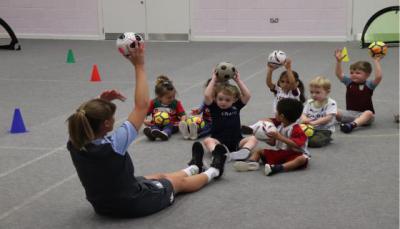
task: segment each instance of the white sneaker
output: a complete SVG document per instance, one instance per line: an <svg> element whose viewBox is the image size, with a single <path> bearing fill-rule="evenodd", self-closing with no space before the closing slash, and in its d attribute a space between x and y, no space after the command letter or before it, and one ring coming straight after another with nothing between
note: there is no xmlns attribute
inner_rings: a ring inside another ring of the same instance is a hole
<svg viewBox="0 0 400 229"><path fill-rule="evenodd" d="M239 172L252 171L258 170L259 168L259 163L254 161L238 161L233 164L234 169Z"/></svg>
<svg viewBox="0 0 400 229"><path fill-rule="evenodd" d="M187 123L184 121L180 121L179 124L179 130L183 136L184 139L189 139L190 134L189 132Z"/></svg>
<svg viewBox="0 0 400 229"><path fill-rule="evenodd" d="M270 165L269 164L265 164L264 173L266 176L272 175L271 174L272 170Z"/></svg>
<svg viewBox="0 0 400 229"><path fill-rule="evenodd" d="M196 140L198 137L198 125L195 123L190 123L189 127L189 131L190 139L192 140Z"/></svg>
<svg viewBox="0 0 400 229"><path fill-rule="evenodd" d="M230 157L229 156L230 160L243 160L247 159L250 155L250 150L246 149L240 149L240 150L233 152L229 153Z"/></svg>

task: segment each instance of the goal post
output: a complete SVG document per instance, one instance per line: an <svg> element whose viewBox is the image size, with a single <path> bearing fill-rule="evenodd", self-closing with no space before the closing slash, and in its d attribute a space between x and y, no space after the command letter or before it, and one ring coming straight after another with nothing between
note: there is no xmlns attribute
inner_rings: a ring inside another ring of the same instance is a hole
<svg viewBox="0 0 400 229"><path fill-rule="evenodd" d="M399 6L390 6L379 11L374 14L367 22L363 30L361 38L361 47L363 48L368 47L369 44L375 41L382 41L387 44L394 44L399 43Z"/></svg>
<svg viewBox="0 0 400 229"><path fill-rule="evenodd" d="M18 40L16 36L11 27L7 24L5 20L3 20L0 16L0 24L6 31L9 35L11 39L10 43L5 45L0 45L0 49L15 50L21 50L21 45L20 45Z"/></svg>

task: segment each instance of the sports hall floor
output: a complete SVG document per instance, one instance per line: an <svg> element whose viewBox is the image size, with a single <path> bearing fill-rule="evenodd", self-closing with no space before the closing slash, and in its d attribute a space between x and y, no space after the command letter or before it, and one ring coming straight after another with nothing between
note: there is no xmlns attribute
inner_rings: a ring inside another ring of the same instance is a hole
<svg viewBox="0 0 400 229"><path fill-rule="evenodd" d="M84 192L65 146L67 139L66 119L82 102L99 94L102 90L113 88L122 91L129 99L124 103L118 102L117 120L123 121L132 107L133 68L116 50L114 41L22 40L22 51L0 51L0 229L39 228L174 228L207 228L334 229L390 229L399 227L399 125L393 122L393 114L399 111L399 47L390 48L387 56L382 60L383 80L374 93L373 99L377 115L373 127L358 130L349 135L336 131L332 145L321 149L311 149L312 159L306 170L265 177L261 171L242 173L234 172L231 163L227 164L224 176L196 193L179 196L170 208L145 218L118 220L98 217L85 199ZM238 67L242 78L252 92L252 99L242 111L242 123L249 124L260 118L271 115L272 97L265 85L265 66L267 54L274 49L281 49L293 58L293 69L299 72L301 78L306 85L313 76L323 75L331 79L333 87L331 95L338 103L340 108L345 108L345 87L335 78L333 50L346 46L349 51L350 61L365 59L370 60L366 49L359 49L359 42L305 42L234 43L218 42L162 43L148 42L147 47L147 57L146 66L153 96L154 79L158 74L166 74L172 78L187 112L202 101L203 84L209 76L214 65L223 60L231 61ZM190 158L192 141L184 141L178 133L167 142L149 143L142 134L129 149L138 175L182 169ZM21 134L9 134L13 111L19 107L29 132ZM102 81L95 83L89 81L93 64L98 64ZM76 59L76 64L65 64L67 49L72 49ZM344 69L347 73L349 64L344 63Z"/></svg>

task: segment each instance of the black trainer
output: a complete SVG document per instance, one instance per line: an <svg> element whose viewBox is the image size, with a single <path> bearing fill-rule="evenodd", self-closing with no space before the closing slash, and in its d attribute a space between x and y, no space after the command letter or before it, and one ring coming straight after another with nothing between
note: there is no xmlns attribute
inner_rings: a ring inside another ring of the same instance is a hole
<svg viewBox="0 0 400 229"><path fill-rule="evenodd" d="M143 132L147 138L151 141L154 141L155 139L155 138L152 134L151 128L149 127L145 127L143 131Z"/></svg>
<svg viewBox="0 0 400 229"><path fill-rule="evenodd" d="M215 168L219 170L219 176L215 178L217 178L217 179L221 177L224 171L224 167L226 159L227 158L226 155L228 152L226 148L221 144L217 144L212 152L213 159L211 164L210 166Z"/></svg>
<svg viewBox="0 0 400 229"><path fill-rule="evenodd" d="M157 129L153 129L151 132L151 133L155 138L159 138L163 141L167 141L169 138L169 136L163 131Z"/></svg>
<svg viewBox="0 0 400 229"><path fill-rule="evenodd" d="M197 141L193 143L192 150L192 158L188 163L189 167L191 165L195 165L199 168L199 172L200 174L203 170L203 160L204 150L202 144L199 142Z"/></svg>
<svg viewBox="0 0 400 229"><path fill-rule="evenodd" d="M352 132L353 128L351 124L352 123L341 123L340 126L340 130L345 133L349 133Z"/></svg>
<svg viewBox="0 0 400 229"><path fill-rule="evenodd" d="M271 176L275 174L283 171L284 169L282 165L275 165L265 164L265 167L264 172L266 176Z"/></svg>

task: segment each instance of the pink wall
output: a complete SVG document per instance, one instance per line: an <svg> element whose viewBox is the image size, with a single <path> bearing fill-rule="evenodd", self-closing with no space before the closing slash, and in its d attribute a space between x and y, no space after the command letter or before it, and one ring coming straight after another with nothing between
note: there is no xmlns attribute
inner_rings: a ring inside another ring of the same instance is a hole
<svg viewBox="0 0 400 229"><path fill-rule="evenodd" d="M347 30L347 4L346 0L305 0L301 1L295 0L227 0L193 0L191 10L192 16L192 36L231 36L266 37L295 36L293 37L306 36L346 36ZM279 23L271 24L269 18L275 18L279 18Z"/></svg>
<svg viewBox="0 0 400 229"><path fill-rule="evenodd" d="M16 34L57 35L99 35L98 14L98 0L0 0L0 16L12 27Z"/></svg>

